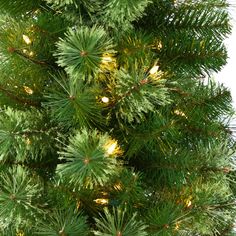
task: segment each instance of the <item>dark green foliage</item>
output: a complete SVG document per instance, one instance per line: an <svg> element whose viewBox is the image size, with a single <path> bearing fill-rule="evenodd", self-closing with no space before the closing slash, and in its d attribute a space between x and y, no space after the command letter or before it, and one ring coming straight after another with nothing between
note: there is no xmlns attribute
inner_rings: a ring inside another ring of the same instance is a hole
<svg viewBox="0 0 236 236"><path fill-rule="evenodd" d="M146 198L143 186L142 185L142 179L143 179L140 173L137 173L133 171L135 170L124 169L119 175L114 177L110 182L111 186L109 186L109 190L111 197L110 205L115 206L119 205L126 206L126 208L128 212L132 212L133 211L133 207L139 207L145 202ZM124 186L129 186L128 188L124 188Z"/></svg>
<svg viewBox="0 0 236 236"><path fill-rule="evenodd" d="M93 233L95 233L95 235L102 236L114 236L118 235L129 236L144 236L149 235L145 231L146 226L140 221L138 221L134 218L136 218L136 214L134 214L130 216L129 215L126 211L122 209L117 209L116 211L113 207L113 211L111 214L106 208L105 213L105 217L101 216L101 218L94 219L96 220L96 225L99 229Z"/></svg>
<svg viewBox="0 0 236 236"><path fill-rule="evenodd" d="M51 113L51 118L62 126L67 128L75 126L84 127L92 127L101 126L103 122L99 104L97 103L96 96L96 88L90 87L86 87L82 84L77 82L76 83L72 80L68 80L64 75L58 75L59 78L54 77L57 83L57 84L53 83L54 85L53 91L50 89L44 96L46 100L43 104L45 107L50 109Z"/></svg>
<svg viewBox="0 0 236 236"><path fill-rule="evenodd" d="M228 89L214 81L212 72L217 72L226 64L227 54L223 41L230 32L229 4L224 0L66 0L5 1L0 0L0 207L0 235L9 236L53 235L64 236L77 235L126 236L223 236L232 235L236 212L235 201L236 191L235 158L236 144L229 125L234 113L231 95Z"/></svg>
<svg viewBox="0 0 236 236"><path fill-rule="evenodd" d="M56 133L49 123L45 123L46 119L41 113L33 109L27 112L15 111L9 108L6 108L4 113L1 111L0 118L0 153L1 161L6 162L14 163L15 162L20 162L44 159L49 153L55 151L54 139L53 137Z"/></svg>
<svg viewBox="0 0 236 236"><path fill-rule="evenodd" d="M131 28L132 26L132 22L142 17L145 9L151 1L152 0L132 0L128 1L124 0L109 0L105 6L105 10L102 14L102 21L107 23L106 24L106 25L113 28L117 30L126 30Z"/></svg>
<svg viewBox="0 0 236 236"><path fill-rule="evenodd" d="M76 2L74 1L76 0L55 0L57 1L45 0L49 3L53 3L54 5L65 6L63 5L68 5Z"/></svg>
<svg viewBox="0 0 236 236"><path fill-rule="evenodd" d="M169 40L171 38L173 39L163 43L163 47L160 51L161 57L165 67L170 66L170 70L174 71L177 73L181 73L187 70L189 74L198 75L205 72L213 70L217 73L225 63L227 58L226 57L226 52L224 46L219 42L212 42L212 39L202 39L194 38L190 36L183 33L170 33L168 36ZM185 44L182 43L183 37ZM194 46L195 50L191 50ZM168 64L170 61L171 57L171 61L170 65ZM188 64L188 66L185 65Z"/></svg>
<svg viewBox="0 0 236 236"><path fill-rule="evenodd" d="M68 9L67 7L69 7L69 9L76 10L74 9L79 10L80 13L82 11L80 10L85 10L89 12L93 13L99 10L100 4L101 4L103 0L45 0L45 1L53 6L53 8L58 9L63 8L61 7L65 7Z"/></svg>
<svg viewBox="0 0 236 236"><path fill-rule="evenodd" d="M28 224L30 221L33 222L40 212L40 198L42 194L42 186L40 186L39 181L37 184L37 177L29 178L29 174L21 167L19 166L11 169L8 169L1 173L0 182L1 193L0 200L0 207L1 227L1 231L2 231L9 226L13 225L16 229Z"/></svg>
<svg viewBox="0 0 236 236"><path fill-rule="evenodd" d="M183 207L181 206L176 206L176 204L172 202L162 202L157 205L159 206L153 206L149 211L147 214L146 219L150 226L150 235L160 236L164 236L179 235L179 232L176 232L175 229L178 224L182 223L182 221L188 221L188 213L184 213Z"/></svg>
<svg viewBox="0 0 236 236"><path fill-rule="evenodd" d="M68 208L70 209L54 209L53 212L48 213L49 215L45 217L45 220L40 223L37 227L38 230L35 233L35 235L58 236L56 235L69 235L73 236L84 235L84 236L88 235L89 231L88 225L86 223L86 218L80 214L75 213L72 209Z"/></svg>
<svg viewBox="0 0 236 236"><path fill-rule="evenodd" d="M26 0L28 1L20 0L8 0L10 1L1 0L0 3L0 8L2 12L2 13L6 13L10 14L14 17L15 16L21 17L23 13L24 14L27 13L26 15L31 13L34 11L38 10L43 2L42 0Z"/></svg>
<svg viewBox="0 0 236 236"><path fill-rule="evenodd" d="M161 47L158 51L161 64L175 73L188 73L190 76L208 73L212 70L218 72L226 62L226 52L224 47L222 44L222 39L230 32L231 26L226 22L229 22L229 16L226 8L228 5L226 2L221 0L217 1L184 1L181 3L171 3L171 1L155 0L146 10L147 14L141 21L141 26L157 36L158 42L161 42ZM151 24L142 24L147 21ZM213 10L209 12L209 7Z"/></svg>
<svg viewBox="0 0 236 236"><path fill-rule="evenodd" d="M149 67L151 63L149 62L153 60L155 54L152 50L152 46L155 40L155 39L152 34L148 34L144 31L145 32L139 31L132 31L128 32L124 35L118 35L119 37L116 36L114 40L117 41L117 51L119 51L118 57L117 60L119 64L123 67L128 70L131 68L135 70L141 65Z"/></svg>

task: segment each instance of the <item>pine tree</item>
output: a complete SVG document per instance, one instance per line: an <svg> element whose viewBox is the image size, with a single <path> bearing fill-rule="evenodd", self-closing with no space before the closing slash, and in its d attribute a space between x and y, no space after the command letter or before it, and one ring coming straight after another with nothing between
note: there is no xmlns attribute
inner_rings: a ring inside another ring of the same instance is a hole
<svg viewBox="0 0 236 236"><path fill-rule="evenodd" d="M223 0L29 0L0 0L0 139L0 235L7 236L45 235L50 236L83 236L90 235L113 236L213 236L234 235L232 231L236 213L235 208L235 142L229 128L229 122L234 113L229 90L212 79L213 72L219 72L227 60L227 54L223 41L231 31L228 2Z"/></svg>

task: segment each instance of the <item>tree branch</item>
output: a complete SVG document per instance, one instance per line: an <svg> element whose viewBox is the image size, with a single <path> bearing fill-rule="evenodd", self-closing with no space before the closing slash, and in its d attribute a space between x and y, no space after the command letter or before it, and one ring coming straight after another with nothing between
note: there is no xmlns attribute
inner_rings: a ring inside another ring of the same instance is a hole
<svg viewBox="0 0 236 236"><path fill-rule="evenodd" d="M23 98L21 98L15 95L10 91L6 89L0 85L0 92L2 92L7 96L18 103L22 103L21 104L37 107L40 107L41 106L39 102L37 102Z"/></svg>

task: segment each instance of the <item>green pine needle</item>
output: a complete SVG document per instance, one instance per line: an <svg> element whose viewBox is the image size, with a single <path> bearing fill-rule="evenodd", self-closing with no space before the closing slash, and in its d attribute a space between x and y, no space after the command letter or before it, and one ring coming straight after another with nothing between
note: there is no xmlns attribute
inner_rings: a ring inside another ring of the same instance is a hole
<svg viewBox="0 0 236 236"><path fill-rule="evenodd" d="M70 209L54 209L53 212L48 213L48 215L44 221L40 222L37 226L37 230L35 233L36 235L55 236L61 235L76 236L80 236L78 235L84 236L88 235L89 231L88 226L86 223L86 217L82 216L80 212L79 214Z"/></svg>
<svg viewBox="0 0 236 236"><path fill-rule="evenodd" d="M15 110L8 108L0 113L0 160L4 162L21 161L36 159L40 159L46 156L50 151L54 150L55 146L54 147L53 129L49 128L47 123L43 114L38 111L34 109L24 112Z"/></svg>
<svg viewBox="0 0 236 236"><path fill-rule="evenodd" d="M151 78L147 74L134 72L130 74L124 70L120 70L115 73L115 78L117 78L117 82L114 86L113 84L110 85L111 93L114 97L114 104L113 108L116 116L120 123L124 122L129 123L135 122L140 123L145 120L145 117L148 112L155 110L157 106L163 106L169 104L171 101L169 97L168 90L165 86L165 80L161 78L162 74L156 79Z"/></svg>
<svg viewBox="0 0 236 236"><path fill-rule="evenodd" d="M131 216L125 211L127 210L117 209L113 208L113 212L109 212L106 208L105 211L105 216L101 216L101 218L96 218L96 225L98 229L98 230L94 231L94 234L98 236L144 236L149 235L145 232L146 227L142 221L140 221L136 220L137 215L136 213Z"/></svg>
<svg viewBox="0 0 236 236"><path fill-rule="evenodd" d="M112 142L110 138L106 134L104 135L99 134L97 131L88 131L84 129L80 132L77 132L76 135L70 138L68 146L66 146L63 152L60 152L61 159L65 160L66 162L59 165L57 170L61 177L66 179L68 182L73 184L74 188L93 188L98 185L105 185L109 180L111 176L116 174L118 170L119 165L111 152L110 154L109 148Z"/></svg>
<svg viewBox="0 0 236 236"><path fill-rule="evenodd" d="M56 6L62 6L72 4L76 1L72 0L45 0L46 2L52 4Z"/></svg>
<svg viewBox="0 0 236 236"><path fill-rule="evenodd" d="M50 109L52 116L52 120L56 121L62 126L67 128L69 127L76 126L90 128L95 126L100 127L107 121L102 117L101 113L101 109L96 99L96 89L90 88L85 88L85 86L77 82L74 82L66 78L64 74L59 74L58 77L54 76L56 82L45 94L46 101L42 104L46 107Z"/></svg>
<svg viewBox="0 0 236 236"><path fill-rule="evenodd" d="M26 0L28 1L10 0L6 1L4 0L0 0L0 7L1 11L3 11L9 13L14 17L19 16L17 17L21 17L25 14L26 15L36 10L41 7L42 1L43 0Z"/></svg>
<svg viewBox="0 0 236 236"><path fill-rule="evenodd" d="M32 217L36 215L42 211L37 207L36 203L42 195L42 190L41 186L37 182L34 177L34 180L30 178L25 170L21 167L16 168L10 169L1 173L0 178L0 192L1 190L0 199L0 221L5 227L12 224L16 227L22 224L29 222Z"/></svg>
<svg viewBox="0 0 236 236"><path fill-rule="evenodd" d="M114 53L112 41L108 36L104 29L100 26L95 25L91 28L85 27L81 27L77 29L69 29L65 36L65 38L60 40L57 44L58 49L55 55L58 59L58 64L63 67L65 67L66 72L75 78L82 79L89 79L94 77L100 70L100 66L104 53Z"/></svg>
<svg viewBox="0 0 236 236"><path fill-rule="evenodd" d="M152 2L151 0L128 0L130 1L124 0L109 0L105 6L105 9L102 15L102 19L106 24L107 25L117 30L122 30L127 29L125 30L132 28L131 23L132 22L140 18L144 15L144 12L148 4Z"/></svg>

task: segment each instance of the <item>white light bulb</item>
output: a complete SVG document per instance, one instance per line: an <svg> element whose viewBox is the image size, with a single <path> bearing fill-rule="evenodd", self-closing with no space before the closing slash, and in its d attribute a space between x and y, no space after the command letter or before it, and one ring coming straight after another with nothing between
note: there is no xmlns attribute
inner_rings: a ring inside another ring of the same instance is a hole
<svg viewBox="0 0 236 236"><path fill-rule="evenodd" d="M26 35L24 35L22 36L25 43L27 44L31 44L32 42L28 36Z"/></svg>
<svg viewBox="0 0 236 236"><path fill-rule="evenodd" d="M109 147L108 147L106 152L107 152L108 155L112 155L114 152L117 146L117 142L112 143Z"/></svg>
<svg viewBox="0 0 236 236"><path fill-rule="evenodd" d="M108 103L109 102L109 98L107 97L102 97L102 99L101 99L103 103Z"/></svg>
<svg viewBox="0 0 236 236"><path fill-rule="evenodd" d="M157 66L153 66L149 72L152 76L154 74L159 70L159 66L155 65Z"/></svg>

